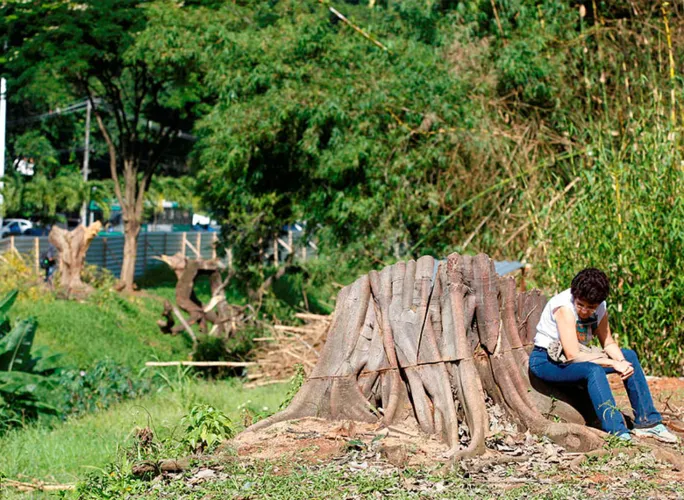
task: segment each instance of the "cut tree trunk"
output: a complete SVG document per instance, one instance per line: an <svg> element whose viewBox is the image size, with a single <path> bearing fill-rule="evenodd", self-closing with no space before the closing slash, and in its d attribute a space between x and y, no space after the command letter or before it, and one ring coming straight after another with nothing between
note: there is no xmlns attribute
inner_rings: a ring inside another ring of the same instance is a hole
<svg viewBox="0 0 684 500"><path fill-rule="evenodd" d="M92 287L82 282L81 276L87 251L92 241L101 229L101 223L98 221L87 227L81 225L70 231L53 226L49 234L49 241L60 253L59 265L60 275L59 286L66 293L67 297L75 297L80 298L92 291Z"/></svg>
<svg viewBox="0 0 684 500"><path fill-rule="evenodd" d="M124 221L124 245L122 265L120 275L120 280L123 289L129 291L133 290L135 274L135 268L137 256L138 237L140 232L141 226L139 222L134 220L132 221Z"/></svg>
<svg viewBox="0 0 684 500"><path fill-rule="evenodd" d="M585 426L583 416L571 405L535 391L528 376L528 354L545 299L537 290L517 295L514 279L498 277L491 260L484 253L474 257L453 254L441 263L426 255L417 261L401 262L364 276L340 291L332 324L318 363L287 409L255 424L248 430L256 430L280 421L308 417L379 422L389 425L407 419L415 419L424 432L438 435L449 444L453 459L483 454L489 426L486 397L500 404L520 429L547 436L570 451L587 451L602 446L604 432ZM471 441L465 448L461 446L458 433L459 421L466 422Z"/></svg>
<svg viewBox="0 0 684 500"><path fill-rule="evenodd" d="M222 279L220 272L225 266L217 259L189 259L178 253L171 256L163 255L159 258L168 265L175 273L178 279L176 287L176 305L189 314L188 325L198 324L201 333L207 333L208 323L215 325L211 332L228 339L231 334L231 322L234 312L231 307L225 300L224 288L232 275L232 272L226 280ZM194 291L195 281L201 275L208 275L210 280L210 288L213 296L209 304L205 306L198 298ZM170 309L166 309L163 315L167 319L158 322L163 332L176 333L182 329L183 325L176 327L172 325Z"/></svg>

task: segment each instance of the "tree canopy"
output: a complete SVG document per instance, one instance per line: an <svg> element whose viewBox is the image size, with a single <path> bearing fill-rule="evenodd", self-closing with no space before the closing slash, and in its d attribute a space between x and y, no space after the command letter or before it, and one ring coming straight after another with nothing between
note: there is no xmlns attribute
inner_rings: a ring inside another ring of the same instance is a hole
<svg viewBox="0 0 684 500"><path fill-rule="evenodd" d="M411 257L485 251L495 259L521 259L534 265L530 279L550 289L564 288L581 265L606 268L615 283L610 312L621 335L655 353L650 361L675 371L682 353L684 329L673 319L682 310L681 205L681 80L678 71L684 61L684 24L678 8L646 1L568 3L560 0L460 1L379 0L375 1L158 1L107 0L99 2L6 2L4 71L14 74L12 92L37 112L56 104L87 97L96 101L104 155L111 159L112 187L125 208L129 239L133 242L143 217L144 195L159 170L173 178L182 172L160 164L168 145L190 156L195 193L223 226L223 243L233 248L236 265L242 270L261 264L263 244L292 222L305 222L323 257L355 273ZM62 133L57 125L40 133L53 139ZM174 142L180 129L198 141ZM659 342L650 331L655 327L667 341ZM14 141L41 141L29 135Z"/></svg>
<svg viewBox="0 0 684 500"><path fill-rule="evenodd" d="M159 171L163 155L180 132L192 128L193 108L200 100L202 89L196 83L191 60L186 59L175 65L168 62L163 66L155 66L152 58L135 44L136 35L146 27L145 2L126 0L100 0L75 3L69 1L9 2L6 8L6 38L8 49L3 68L13 74L12 88L18 99L29 99L37 105L48 104L66 97L90 100L97 123L107 146L113 190L122 208L126 240L121 279L129 289L133 284L137 239L143 217L145 195L153 175Z"/></svg>
<svg viewBox="0 0 684 500"><path fill-rule="evenodd" d="M676 42L684 37L680 13L648 2L601 4L584 1L575 6L558 0L495 2L405 2L213 2L209 5L156 2L150 6L148 26L141 36L161 64L190 56L202 69L202 82L214 104L195 126L199 140L193 154L202 196L224 228L224 237L242 263L258 261L260 246L290 221L304 221L317 240L322 254L357 270L423 254L445 255L451 251L484 251L499 259L519 258L535 263L534 280L558 290L585 264L609 269L617 284L611 313L625 336L659 354L661 362L674 369L682 349L659 349L648 333L649 325L660 324L673 343L684 334L680 326L659 317L676 307L682 261L666 243L654 245L637 227L667 227L660 241L678 241L683 237L670 217L680 217L673 184L654 179L681 179L681 171L667 166L679 164L676 99L666 99L681 90L672 76L684 57ZM635 294L637 281L645 278L660 308L643 311ZM657 284L646 277L655 255L669 266L653 272L661 276ZM641 182L663 188L652 192L638 191Z"/></svg>

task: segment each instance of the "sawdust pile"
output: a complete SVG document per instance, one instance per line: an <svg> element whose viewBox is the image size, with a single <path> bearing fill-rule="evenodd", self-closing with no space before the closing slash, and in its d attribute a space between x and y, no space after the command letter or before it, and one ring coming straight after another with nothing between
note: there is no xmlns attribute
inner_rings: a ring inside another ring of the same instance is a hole
<svg viewBox="0 0 684 500"><path fill-rule="evenodd" d="M251 387L289 381L296 371L295 365L300 364L304 367L305 374L308 376L315 366L318 360L319 353L325 343L333 316L320 315L308 313L297 313L296 317L304 321L305 325L299 326L275 325L270 327L271 335L254 339L258 344L254 360L257 364L249 369L247 378L252 381L245 386Z"/></svg>

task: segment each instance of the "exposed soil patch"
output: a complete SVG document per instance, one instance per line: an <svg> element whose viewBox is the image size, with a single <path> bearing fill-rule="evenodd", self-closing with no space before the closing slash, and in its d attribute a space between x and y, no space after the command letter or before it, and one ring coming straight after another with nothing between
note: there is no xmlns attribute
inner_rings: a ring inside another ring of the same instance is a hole
<svg viewBox="0 0 684 500"><path fill-rule="evenodd" d="M684 380L673 377L652 377L648 381L656 408L662 414L664 422L672 430L680 433L684 432ZM630 408L629 400L623 384L620 378L617 374L609 375L609 380L619 408Z"/></svg>
<svg viewBox="0 0 684 500"><path fill-rule="evenodd" d="M649 442L635 438L636 445L622 449L605 449L587 457L579 453L571 453L547 439L519 432L499 407L487 400L490 428L486 441L487 451L483 456L457 462L452 469L475 483L496 487L503 491L518 487L522 484L551 485L558 481L579 481L587 494L628 496L631 483L637 480L646 480L655 485L672 485L684 480L684 472L675 470L659 456L639 444ZM255 464L264 461L290 462L316 467L324 467L333 464L353 470L382 473L416 467L442 467L445 474L453 474L446 445L431 435L421 432L415 423L388 427L376 424L307 418L299 420L281 422L261 430L242 433L230 443L242 462ZM676 433L681 416L684 405L684 381L673 378L649 380L657 407L663 414L666 422ZM611 376L610 381L620 406L630 406L619 376ZM459 430L462 446L466 447L469 440L468 429L463 425ZM661 445L669 452L682 453L682 445Z"/></svg>
<svg viewBox="0 0 684 500"><path fill-rule="evenodd" d="M378 455L377 459L388 458L401 466L408 465L414 466L445 461L448 447L433 436L424 434L414 425L400 425L384 428L379 424L373 424L349 421L337 422L313 418L305 418L298 420L281 422L262 430L254 432L244 432L235 438L231 443L237 452L238 456L256 460L279 460L285 458L295 458L299 461L315 463L331 459L336 460L352 451L366 451L369 456Z"/></svg>

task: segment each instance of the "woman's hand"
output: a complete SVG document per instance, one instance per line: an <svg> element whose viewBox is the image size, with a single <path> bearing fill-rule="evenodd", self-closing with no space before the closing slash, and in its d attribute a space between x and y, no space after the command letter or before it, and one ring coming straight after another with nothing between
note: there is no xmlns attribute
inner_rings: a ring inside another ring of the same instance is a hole
<svg viewBox="0 0 684 500"><path fill-rule="evenodd" d="M613 365L614 370L620 375L622 380L625 380L630 377L634 373L634 369L631 363L625 360L615 361Z"/></svg>

